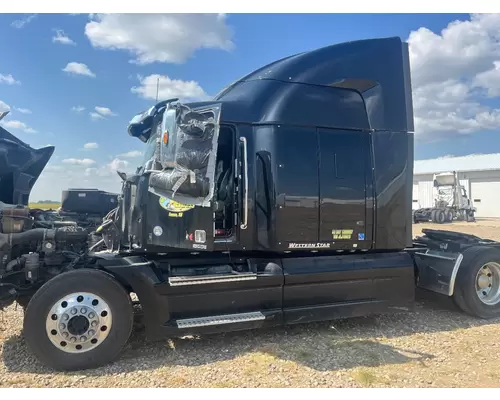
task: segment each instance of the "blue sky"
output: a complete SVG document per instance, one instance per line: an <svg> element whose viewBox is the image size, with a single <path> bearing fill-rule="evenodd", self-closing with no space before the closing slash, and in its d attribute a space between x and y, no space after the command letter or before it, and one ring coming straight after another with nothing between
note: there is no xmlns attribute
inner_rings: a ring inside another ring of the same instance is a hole
<svg viewBox="0 0 500 400"><path fill-rule="evenodd" d="M227 84L262 65L287 55L339 42L373 37L398 36L410 42L417 133L415 156L420 159L452 155L499 152L500 100L500 54L500 17L496 15L471 16L462 14L354 15L277 14L195 15L86 15L50 14L30 15L0 14L0 37L4 38L0 68L0 108L10 108L11 114L2 122L8 130L34 147L56 144L55 155L33 191L32 200L59 199L61 190L70 187L95 186L107 190L120 190L115 168L134 169L140 160L141 142L126 135L126 125L132 116L154 104L156 75L161 75L160 97L180 96L188 99L211 96Z"/></svg>

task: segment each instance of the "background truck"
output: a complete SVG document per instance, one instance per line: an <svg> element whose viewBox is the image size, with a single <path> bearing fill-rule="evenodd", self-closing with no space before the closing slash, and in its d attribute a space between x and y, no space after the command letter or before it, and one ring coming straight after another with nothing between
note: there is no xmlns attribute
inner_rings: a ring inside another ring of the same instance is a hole
<svg viewBox="0 0 500 400"><path fill-rule="evenodd" d="M426 208L420 208L413 211L413 219L415 223L421 222L448 223L456 220L470 222L475 222L474 214L476 210L471 204L471 202L467 195L466 189L460 183L457 172L448 172L433 175L433 187L434 207Z"/></svg>
<svg viewBox="0 0 500 400"><path fill-rule="evenodd" d="M397 37L343 43L287 57L256 70L225 88L210 101L189 103L163 101L131 119L128 132L145 143L144 159L134 174L118 173L123 186L117 206L90 235L82 227L46 229L32 227L29 219L8 213L8 223L0 225L0 308L16 301L25 307L23 332L27 345L42 363L61 370L89 369L109 362L119 355L131 335L134 317L131 296L135 292L141 307L148 339L276 326L413 309L416 287L451 296L463 311L482 319L500 316L500 243L460 233L426 229L421 237L412 236L413 114L408 46Z"/></svg>

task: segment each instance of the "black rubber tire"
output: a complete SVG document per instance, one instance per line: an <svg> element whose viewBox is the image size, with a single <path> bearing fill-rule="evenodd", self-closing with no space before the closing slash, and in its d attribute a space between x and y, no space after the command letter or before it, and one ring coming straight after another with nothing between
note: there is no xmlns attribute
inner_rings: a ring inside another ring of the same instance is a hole
<svg viewBox="0 0 500 400"><path fill-rule="evenodd" d="M446 213L446 221L447 223L451 223L453 220L453 214L451 210L447 210Z"/></svg>
<svg viewBox="0 0 500 400"><path fill-rule="evenodd" d="M434 223L436 223L436 214L437 210L432 210L431 213L431 221Z"/></svg>
<svg viewBox="0 0 500 400"><path fill-rule="evenodd" d="M444 211L442 210L436 210L435 215L435 222L439 224L443 224L446 220L446 215Z"/></svg>
<svg viewBox="0 0 500 400"><path fill-rule="evenodd" d="M485 264L492 261L500 263L500 250L483 246L468 248L463 253L463 259L456 278L454 289L453 299L456 305L466 313L472 316L484 319L488 319L500 317L500 303L493 305L487 305L481 302L476 293L475 288L475 281L476 275L480 268Z"/></svg>
<svg viewBox="0 0 500 400"><path fill-rule="evenodd" d="M27 344L31 351L41 363L56 370L65 371L71 371L95 368L109 363L119 355L127 343L133 329L133 310L130 296L120 283L107 273L97 270L83 269L64 273L53 278L47 282L37 291L28 304L24 319L23 333ZM50 309L57 300L67 295L78 291L83 291L96 294L106 301L111 310L113 321L109 334L101 344L92 350L79 354L66 353L56 348L47 336L45 325L45 321Z"/></svg>

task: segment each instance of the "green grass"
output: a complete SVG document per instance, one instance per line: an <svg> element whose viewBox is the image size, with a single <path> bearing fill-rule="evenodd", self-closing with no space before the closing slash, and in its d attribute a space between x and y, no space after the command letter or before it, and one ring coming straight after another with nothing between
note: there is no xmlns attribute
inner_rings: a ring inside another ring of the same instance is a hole
<svg viewBox="0 0 500 400"><path fill-rule="evenodd" d="M60 207L60 203L29 203L29 208L34 209L51 210L49 209L55 210Z"/></svg>
<svg viewBox="0 0 500 400"><path fill-rule="evenodd" d="M358 382L361 385L365 387L370 386L375 383L377 379L375 375L369 371L365 370L360 370L356 372L355 372L353 377L357 383Z"/></svg>

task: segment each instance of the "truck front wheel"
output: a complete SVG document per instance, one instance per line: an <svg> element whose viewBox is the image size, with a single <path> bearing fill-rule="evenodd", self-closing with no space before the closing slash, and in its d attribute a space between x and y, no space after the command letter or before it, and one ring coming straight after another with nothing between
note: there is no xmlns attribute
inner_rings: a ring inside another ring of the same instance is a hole
<svg viewBox="0 0 500 400"><path fill-rule="evenodd" d="M453 296L456 304L465 312L473 316L488 319L500 316L500 252L498 249L483 247L472 247L463 252L463 259L460 267L455 285Z"/></svg>
<svg viewBox="0 0 500 400"><path fill-rule="evenodd" d="M35 294L30 301L26 310L23 330L27 345L40 362L57 370L79 370L98 367L111 361L119 355L129 339L133 325L133 311L130 296L114 278L106 273L96 270L82 269L61 274L45 283Z"/></svg>
<svg viewBox="0 0 500 400"><path fill-rule="evenodd" d="M454 216L452 211L450 210L446 210L446 222L450 223L454 221L453 220Z"/></svg>

